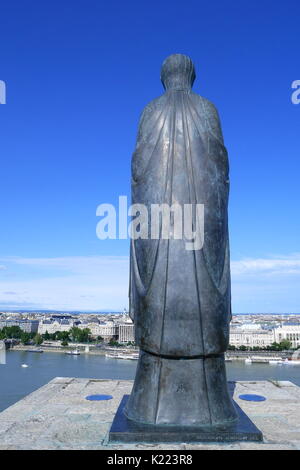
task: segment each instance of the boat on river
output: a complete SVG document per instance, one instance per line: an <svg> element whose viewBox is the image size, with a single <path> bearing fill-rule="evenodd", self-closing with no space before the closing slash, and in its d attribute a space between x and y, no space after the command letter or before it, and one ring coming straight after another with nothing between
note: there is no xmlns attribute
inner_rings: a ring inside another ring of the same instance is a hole
<svg viewBox="0 0 300 470"><path fill-rule="evenodd" d="M30 349L26 350L26 352L39 353L43 353L44 351L42 349L36 348L34 349Z"/></svg>
<svg viewBox="0 0 300 470"><path fill-rule="evenodd" d="M106 352L105 357L110 358L118 359L133 360L138 360L139 356L139 353L126 354L118 353L107 353Z"/></svg>
<svg viewBox="0 0 300 470"><path fill-rule="evenodd" d="M78 349L74 349L76 350L67 351L66 354L69 355L80 355L80 351Z"/></svg>
<svg viewBox="0 0 300 470"><path fill-rule="evenodd" d="M275 357L273 358L268 361L270 365L276 365L281 364L285 361L280 357L277 358Z"/></svg>

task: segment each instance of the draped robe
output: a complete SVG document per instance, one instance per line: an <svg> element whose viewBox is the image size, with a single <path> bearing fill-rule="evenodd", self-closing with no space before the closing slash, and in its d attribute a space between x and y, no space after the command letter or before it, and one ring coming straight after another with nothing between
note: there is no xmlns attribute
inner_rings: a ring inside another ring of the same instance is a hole
<svg viewBox="0 0 300 470"><path fill-rule="evenodd" d="M224 144L217 110L212 103L192 92L190 88L167 90L165 94L148 104L141 115L136 146L132 159L132 203L145 204L150 216L152 204L204 204L204 244L200 250L186 250L186 239L143 239L131 240L130 267L130 314L135 324L136 343L145 351L167 357L193 357L219 354L227 350L229 338L229 323L231 315L229 251L227 211L229 186L227 152Z"/></svg>

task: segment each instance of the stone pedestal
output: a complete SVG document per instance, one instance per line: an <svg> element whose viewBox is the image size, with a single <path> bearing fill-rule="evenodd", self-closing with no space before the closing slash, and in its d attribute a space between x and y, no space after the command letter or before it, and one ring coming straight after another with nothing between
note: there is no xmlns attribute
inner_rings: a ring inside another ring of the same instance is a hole
<svg viewBox="0 0 300 470"><path fill-rule="evenodd" d="M263 440L263 435L248 417L236 403L233 404L237 415L237 421L231 425L223 426L179 426L149 425L135 422L127 418L124 411L130 395L124 395L112 424L109 434L109 443L176 443L215 442L256 441L258 442Z"/></svg>

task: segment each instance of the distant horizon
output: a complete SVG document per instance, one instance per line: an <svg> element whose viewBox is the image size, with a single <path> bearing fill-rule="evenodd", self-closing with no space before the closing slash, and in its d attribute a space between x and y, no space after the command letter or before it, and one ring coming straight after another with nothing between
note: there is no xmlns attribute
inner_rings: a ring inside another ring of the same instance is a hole
<svg viewBox="0 0 300 470"><path fill-rule="evenodd" d="M0 306L0 313L8 312L11 313L51 313L56 314L60 313L71 314L108 314L113 313L111 314L118 313L123 314L125 310L111 310L107 309L103 310L62 310L42 309L38 310L30 309L22 309L18 310L10 309L5 309ZM300 315L300 312L242 312L232 313L233 316L238 315Z"/></svg>

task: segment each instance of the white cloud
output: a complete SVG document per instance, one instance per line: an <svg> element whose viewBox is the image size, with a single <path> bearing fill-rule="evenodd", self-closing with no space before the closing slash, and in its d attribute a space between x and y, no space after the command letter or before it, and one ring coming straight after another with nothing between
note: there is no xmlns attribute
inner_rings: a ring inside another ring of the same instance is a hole
<svg viewBox="0 0 300 470"><path fill-rule="evenodd" d="M0 305L15 308L39 308L60 310L120 310L128 306L129 256L74 256L72 257L42 258L30 258L14 257L1 259L7 269L1 273L2 281L0 285ZM233 312L300 312L300 253L287 255L280 255L261 258L248 258L231 261Z"/></svg>
<svg viewBox="0 0 300 470"><path fill-rule="evenodd" d="M278 275L293 274L300 275L300 253L296 253L288 256L280 256L272 258L256 258L258 259L249 258L237 261L231 261L231 267L232 275L236 277L244 275Z"/></svg>
<svg viewBox="0 0 300 470"><path fill-rule="evenodd" d="M300 313L300 252L288 255L279 255L262 258L249 258L231 262L232 280L232 299L234 312L257 312Z"/></svg>
<svg viewBox="0 0 300 470"><path fill-rule="evenodd" d="M17 257L5 258L6 261L19 265L35 266L42 268L54 268L82 274L84 272L91 272L92 270L105 269L110 269L116 266L128 266L128 256L74 256L72 257L42 258L29 258Z"/></svg>
<svg viewBox="0 0 300 470"><path fill-rule="evenodd" d="M128 290L129 262L128 257L90 256L85 257L37 258L25 258L17 257L6 259L11 271L15 271L12 279L7 277L2 280L0 287L0 305L8 305L11 298L12 308L19 308L22 302L26 305L32 304L32 308L37 308L71 310L94 310L111 309L120 310L128 306ZM22 265L23 269L20 273L17 268ZM26 270L24 275L24 266L31 269ZM9 294L13 292L13 296Z"/></svg>

